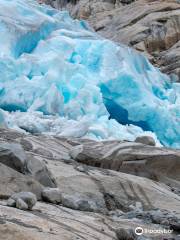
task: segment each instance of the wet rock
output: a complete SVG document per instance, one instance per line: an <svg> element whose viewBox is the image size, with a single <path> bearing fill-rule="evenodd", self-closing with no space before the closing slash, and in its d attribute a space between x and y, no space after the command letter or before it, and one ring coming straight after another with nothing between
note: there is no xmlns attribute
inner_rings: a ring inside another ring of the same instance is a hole
<svg viewBox="0 0 180 240"><path fill-rule="evenodd" d="M18 143L0 142L0 163L2 163L11 168L17 171L26 175L30 175L43 185L45 186L54 187L56 186L55 182L43 161L41 161L35 157L25 152L22 145Z"/></svg>

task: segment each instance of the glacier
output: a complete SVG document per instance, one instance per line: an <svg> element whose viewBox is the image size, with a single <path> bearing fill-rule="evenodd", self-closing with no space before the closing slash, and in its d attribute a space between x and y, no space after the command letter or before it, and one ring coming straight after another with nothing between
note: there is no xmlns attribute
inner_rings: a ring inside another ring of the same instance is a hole
<svg viewBox="0 0 180 240"><path fill-rule="evenodd" d="M117 44L99 36L90 28L86 22L72 19L66 11L59 11L45 5L40 5L34 0L0 0L0 125L25 132L55 134L59 136L78 137L86 137L100 140L107 139L134 140L137 136L148 135L155 137L156 144L174 148L180 148L180 84L172 82L170 78L151 65L145 57L127 46Z"/></svg>

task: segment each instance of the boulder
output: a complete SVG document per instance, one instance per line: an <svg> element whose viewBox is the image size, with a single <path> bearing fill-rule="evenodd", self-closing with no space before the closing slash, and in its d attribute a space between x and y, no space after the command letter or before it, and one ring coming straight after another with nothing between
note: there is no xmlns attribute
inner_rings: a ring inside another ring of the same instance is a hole
<svg viewBox="0 0 180 240"><path fill-rule="evenodd" d="M14 199L10 198L9 198L7 202L7 206L14 207L16 207L16 201Z"/></svg>
<svg viewBox="0 0 180 240"><path fill-rule="evenodd" d="M30 151L31 150L29 142L25 140L21 139L19 144L16 138L16 142L6 142L8 135L13 133L13 131L8 132L7 137L4 130L3 132L2 130L2 136L1 134L0 139L5 137L4 141L0 142L0 163L2 163L15 170L26 175L30 175L31 176L43 185L46 186L51 187L55 187L56 183L55 182L43 161L39 159L35 156L30 153L23 150L28 148L26 147L29 146L28 150ZM19 137L22 135L15 134L14 132L14 135Z"/></svg>
<svg viewBox="0 0 180 240"><path fill-rule="evenodd" d="M9 198L13 193L18 192L25 191L32 192L36 195L38 199L41 199L41 194L42 188L43 188L41 184L31 177L29 176L24 175L18 172L13 169L8 167L5 165L0 163L0 199Z"/></svg>
<svg viewBox="0 0 180 240"><path fill-rule="evenodd" d="M175 150L151 146L136 142L108 141L95 141L86 139L60 138L52 136L34 136L29 134L17 136L14 140L23 146L28 162L32 164L30 176L23 174L9 167L4 164L0 163L0 230L2 240L12 239L15 240L50 240L68 240L77 238L91 240L97 239L102 240L110 240L125 237L128 239L132 237L132 231L138 226L149 229L162 229L170 227L174 229L174 233L165 235L168 239L175 238L179 230L180 202L180 196L178 196L180 170L179 163L179 151ZM41 167L38 166L40 161L56 183L56 188L43 188L41 184L35 180ZM13 197L14 192L33 192L43 198L44 202L37 202L33 207L33 211L24 211L29 203L23 193L18 193ZM160 240L163 236L157 233L153 236L152 240ZM7 141L8 129L3 134L4 141ZM147 234L143 234L143 239L149 239ZM37 166L35 160L38 160ZM7 204L14 207L8 207ZM167 186L171 183L171 187ZM130 173L123 173L122 171ZM5 200L10 197L8 201Z"/></svg>
<svg viewBox="0 0 180 240"><path fill-rule="evenodd" d="M75 193L72 192L68 193L62 193L62 205L69 208L82 211L95 212L106 212L106 208L105 203L103 199L98 199L95 194L91 194L87 192L81 193Z"/></svg>
<svg viewBox="0 0 180 240"><path fill-rule="evenodd" d="M44 201L56 204L58 204L62 202L62 198L60 190L57 188L45 188L44 190L43 188L42 194L42 198Z"/></svg>
<svg viewBox="0 0 180 240"><path fill-rule="evenodd" d="M140 143L147 145L154 146L156 145L155 141L152 137L148 136L140 136L142 137L137 137L135 140L135 142Z"/></svg>
<svg viewBox="0 0 180 240"><path fill-rule="evenodd" d="M137 236L135 234L133 229L127 229L127 230L122 228L118 228L116 231L117 239L120 240L136 240L137 238Z"/></svg>
<svg viewBox="0 0 180 240"><path fill-rule="evenodd" d="M56 187L56 183L51 173L46 166L42 159L39 159L38 157L28 153L27 156L26 174L30 175L32 177L44 186L46 187L50 187L52 188Z"/></svg>
<svg viewBox="0 0 180 240"><path fill-rule="evenodd" d="M28 210L28 206L26 202L20 198L19 197L16 201L16 208L23 210Z"/></svg>
<svg viewBox="0 0 180 240"><path fill-rule="evenodd" d="M17 143L1 142L0 143L0 162L22 173L24 173L26 170L26 156L24 151L21 145Z"/></svg>
<svg viewBox="0 0 180 240"><path fill-rule="evenodd" d="M11 196L8 202L8 205L14 206L14 202L11 200L14 200L16 204L16 207L23 210L28 210L26 209L32 210L32 208L33 208L37 201L36 195L31 192L18 192L20 193L16 193Z"/></svg>
<svg viewBox="0 0 180 240"><path fill-rule="evenodd" d="M1 240L60 240L58 239L64 240L81 239L92 240L96 239L101 240L117 240L119 235L121 237L124 232L129 238L129 235L137 226L141 226L144 229L152 229L157 230L165 228L151 223L142 222L138 219L119 218L113 219L111 217L101 214L85 212L83 211L73 210L59 206L54 205L41 202L38 202L34 208L34 211L21 211L16 208L10 208L6 206L0 205L0 218L1 222L0 226ZM152 240L161 240L165 236L157 233L152 236ZM176 236L171 234L166 234L166 239L176 239ZM150 240L149 236L145 233L142 238L137 239ZM118 238L122 240L124 238Z"/></svg>

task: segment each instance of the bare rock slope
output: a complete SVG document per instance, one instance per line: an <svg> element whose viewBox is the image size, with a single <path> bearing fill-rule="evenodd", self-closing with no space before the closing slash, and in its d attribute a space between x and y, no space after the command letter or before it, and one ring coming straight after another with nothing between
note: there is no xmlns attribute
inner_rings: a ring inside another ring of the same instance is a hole
<svg viewBox="0 0 180 240"><path fill-rule="evenodd" d="M97 142L89 140L61 138L41 135L36 136L22 134L12 130L0 129L0 224L1 240L23 240L30 239L34 240L49 239L55 240L72 239L108 239L123 239L120 235L126 233L130 239L141 239L134 235L134 231L137 226L149 229L172 229L172 233L166 233L166 237L176 237L180 230L180 198L179 194L180 174L180 152L168 149L145 145L141 143L113 141ZM35 193L39 201L31 211L24 211L7 206L7 198L16 192L29 191ZM146 233L143 239L162 239L162 233L152 234ZM9 151L9 144L17 147L19 152L14 149ZM15 163L19 162L18 169ZM11 159L11 163L6 159Z"/></svg>

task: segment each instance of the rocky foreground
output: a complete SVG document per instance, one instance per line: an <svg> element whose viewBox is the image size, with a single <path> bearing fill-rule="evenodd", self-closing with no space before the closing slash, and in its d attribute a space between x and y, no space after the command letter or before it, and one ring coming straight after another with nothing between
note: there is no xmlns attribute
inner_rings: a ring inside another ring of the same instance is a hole
<svg viewBox="0 0 180 240"><path fill-rule="evenodd" d="M65 8L70 11L71 15L76 18L83 19L89 22L92 27L101 35L114 41L126 44L133 47L146 55L153 64L158 67L164 72L171 75L174 80L180 81L180 4L179 0L135 0L77 0L69 0L71 1L63 0L40 0L57 8Z"/></svg>
<svg viewBox="0 0 180 240"><path fill-rule="evenodd" d="M117 239L122 240L139 239L179 239L180 229L180 151L171 150L148 145L138 142L129 142L111 141L97 142L89 140L61 138L50 136L25 134L5 129L0 129L0 240L51 240L85 239L92 240L96 239L103 240ZM39 200L31 211L14 208L7 205L7 200L14 192L33 192ZM159 230L154 233L145 233L139 237L133 232L137 226L146 229ZM165 229L167 233L157 233Z"/></svg>

